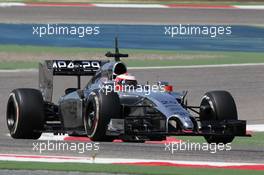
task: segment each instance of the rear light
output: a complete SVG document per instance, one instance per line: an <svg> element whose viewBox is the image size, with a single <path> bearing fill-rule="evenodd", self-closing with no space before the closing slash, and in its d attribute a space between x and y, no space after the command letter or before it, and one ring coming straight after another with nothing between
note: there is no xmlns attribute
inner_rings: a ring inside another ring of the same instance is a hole
<svg viewBox="0 0 264 175"><path fill-rule="evenodd" d="M173 90L173 86L171 85L168 85L164 86L165 93L166 92L172 92Z"/></svg>
<svg viewBox="0 0 264 175"><path fill-rule="evenodd" d="M123 91L123 89L122 85L116 85L115 88L116 91Z"/></svg>

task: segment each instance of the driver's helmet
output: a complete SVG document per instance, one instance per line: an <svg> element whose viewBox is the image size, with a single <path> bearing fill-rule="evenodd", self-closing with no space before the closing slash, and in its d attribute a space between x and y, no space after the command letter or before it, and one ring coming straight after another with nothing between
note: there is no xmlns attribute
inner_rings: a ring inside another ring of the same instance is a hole
<svg viewBox="0 0 264 175"><path fill-rule="evenodd" d="M137 86L137 81L135 77L136 76L131 75L126 73L127 74L122 74L117 76L115 79L115 81L116 85L120 86L127 85Z"/></svg>

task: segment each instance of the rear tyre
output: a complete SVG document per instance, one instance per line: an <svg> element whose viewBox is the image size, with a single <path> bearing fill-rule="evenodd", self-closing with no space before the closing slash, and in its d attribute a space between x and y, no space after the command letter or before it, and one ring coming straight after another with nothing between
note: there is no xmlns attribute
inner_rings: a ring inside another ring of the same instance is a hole
<svg viewBox="0 0 264 175"><path fill-rule="evenodd" d="M16 139L37 139L42 135L41 130L43 129L44 121L44 103L42 95L40 91L35 89L15 89L10 93L7 105L7 114L6 112L7 125L10 132L11 137L15 138Z"/></svg>
<svg viewBox="0 0 264 175"><path fill-rule="evenodd" d="M120 117L121 115L120 109L120 104L119 97L117 93L111 92L106 94L98 91L92 91L88 99L88 104L85 116L84 117L84 125L87 135L91 140L96 141L112 141L116 138L115 137L109 136L106 135L106 131L111 118Z"/></svg>
<svg viewBox="0 0 264 175"><path fill-rule="evenodd" d="M237 120L238 118L236 105L234 100L230 93L226 91L210 91L212 92L207 92L202 99L200 106L200 119L202 124L204 122L202 121L217 120L219 121L224 120ZM226 144L232 142L234 138L234 136L218 136L213 135L209 136L205 136L206 141L209 143L214 143L218 144L221 143Z"/></svg>

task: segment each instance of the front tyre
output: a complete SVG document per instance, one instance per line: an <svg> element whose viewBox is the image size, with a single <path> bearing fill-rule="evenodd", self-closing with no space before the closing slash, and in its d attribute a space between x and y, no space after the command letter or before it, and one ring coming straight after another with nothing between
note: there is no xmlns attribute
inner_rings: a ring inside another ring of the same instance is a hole
<svg viewBox="0 0 264 175"><path fill-rule="evenodd" d="M207 121L214 120L218 121L225 120L238 120L237 111L236 105L234 100L230 93L226 91L210 91L212 92L207 92L202 99L200 106L200 116L201 124L203 124L203 121ZM208 136L205 136L206 141L209 143L215 143L217 144L222 143L226 144L232 142L234 138L234 136L223 136L212 135Z"/></svg>
<svg viewBox="0 0 264 175"><path fill-rule="evenodd" d="M114 137L108 136L106 134L107 128L111 118L120 117L120 103L118 94L114 92L111 92L106 94L99 91L93 91L89 96L88 100L86 113L84 117L84 125L87 135L91 140L96 141L111 141L115 139Z"/></svg>
<svg viewBox="0 0 264 175"><path fill-rule="evenodd" d="M40 91L35 89L15 89L10 93L7 105L7 111L6 116L7 122L7 126L9 130L11 137L17 139L38 139L41 135L41 130L43 129L44 121L44 103L42 95Z"/></svg>

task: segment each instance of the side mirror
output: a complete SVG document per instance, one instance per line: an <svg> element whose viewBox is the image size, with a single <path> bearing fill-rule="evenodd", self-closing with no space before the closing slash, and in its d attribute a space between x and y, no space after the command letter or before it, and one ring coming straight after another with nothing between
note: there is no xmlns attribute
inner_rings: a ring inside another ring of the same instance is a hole
<svg viewBox="0 0 264 175"><path fill-rule="evenodd" d="M79 89L75 88L68 88L66 89L65 90L65 94L68 94L73 92Z"/></svg>
<svg viewBox="0 0 264 175"><path fill-rule="evenodd" d="M157 85L162 86L160 85L168 86L169 84L169 82L163 81L159 81L158 80Z"/></svg>

